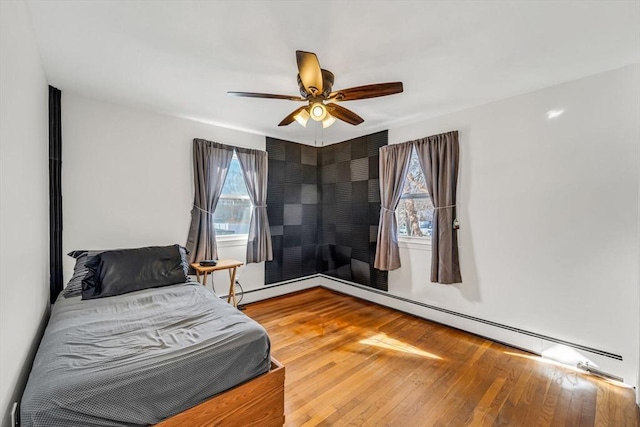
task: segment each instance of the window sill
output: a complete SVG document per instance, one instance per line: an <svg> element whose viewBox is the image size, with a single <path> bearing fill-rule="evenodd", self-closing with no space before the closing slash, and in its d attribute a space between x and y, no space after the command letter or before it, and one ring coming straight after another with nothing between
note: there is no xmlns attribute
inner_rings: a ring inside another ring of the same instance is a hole
<svg viewBox="0 0 640 427"><path fill-rule="evenodd" d="M398 236L398 244L399 248L406 249L411 249L427 251L431 251L431 237L410 237Z"/></svg>
<svg viewBox="0 0 640 427"><path fill-rule="evenodd" d="M247 234L239 234L237 235L228 235L216 236L216 241L218 246L221 247L246 246L247 242L248 236Z"/></svg>

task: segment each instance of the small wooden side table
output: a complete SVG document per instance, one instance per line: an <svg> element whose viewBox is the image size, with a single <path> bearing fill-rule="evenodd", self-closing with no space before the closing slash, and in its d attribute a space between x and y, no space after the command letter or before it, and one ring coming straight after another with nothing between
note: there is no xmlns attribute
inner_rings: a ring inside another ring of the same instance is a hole
<svg viewBox="0 0 640 427"><path fill-rule="evenodd" d="M219 260L215 266L202 266L198 263L191 263L191 267L196 271L196 277L199 282L200 280L200 276L203 275L202 284L205 287L207 280L207 275L212 272L226 269L229 270L230 284L229 292L227 300L228 304L233 299L233 306L236 307L237 303L235 293L235 280L237 268L243 265L243 262L235 260Z"/></svg>

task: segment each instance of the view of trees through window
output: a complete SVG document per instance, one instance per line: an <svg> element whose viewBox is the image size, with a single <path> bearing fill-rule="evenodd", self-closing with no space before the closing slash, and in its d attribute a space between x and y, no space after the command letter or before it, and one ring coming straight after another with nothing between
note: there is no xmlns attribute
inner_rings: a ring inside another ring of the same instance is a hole
<svg viewBox="0 0 640 427"><path fill-rule="evenodd" d="M234 153L218 204L214 213L214 222L217 235L248 234L251 211L252 204L251 204L238 159Z"/></svg>
<svg viewBox="0 0 640 427"><path fill-rule="evenodd" d="M400 236L425 237L431 237L433 213L434 209L427 188L425 178L423 173L415 150L412 150L408 172L405 181L401 198L396 213L398 224L398 232Z"/></svg>

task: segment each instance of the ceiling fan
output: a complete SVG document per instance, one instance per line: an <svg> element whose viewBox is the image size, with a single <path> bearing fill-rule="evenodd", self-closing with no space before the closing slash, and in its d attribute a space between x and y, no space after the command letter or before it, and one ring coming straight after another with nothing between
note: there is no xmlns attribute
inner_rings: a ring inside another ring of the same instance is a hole
<svg viewBox="0 0 640 427"><path fill-rule="evenodd" d="M401 82L382 83L368 85L333 91L334 74L327 70L321 68L317 57L314 53L297 50L296 56L299 73L297 77L301 97L295 96L248 92L227 92L233 96L290 100L295 101L307 101L308 105L300 107L291 113L280 122L278 126L286 126L297 120L304 127L310 118L316 121L322 122L323 128L329 127L338 119L353 125L358 125L365 121L360 116L332 101L350 101L385 96L403 92L403 86Z"/></svg>

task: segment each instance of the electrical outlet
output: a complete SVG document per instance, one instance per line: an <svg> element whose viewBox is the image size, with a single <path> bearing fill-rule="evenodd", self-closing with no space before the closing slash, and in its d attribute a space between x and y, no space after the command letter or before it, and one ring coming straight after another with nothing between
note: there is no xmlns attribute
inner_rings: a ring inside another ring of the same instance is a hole
<svg viewBox="0 0 640 427"><path fill-rule="evenodd" d="M20 425L19 412L19 406L18 402L14 402L12 407L11 414L11 426L14 427L19 427Z"/></svg>

